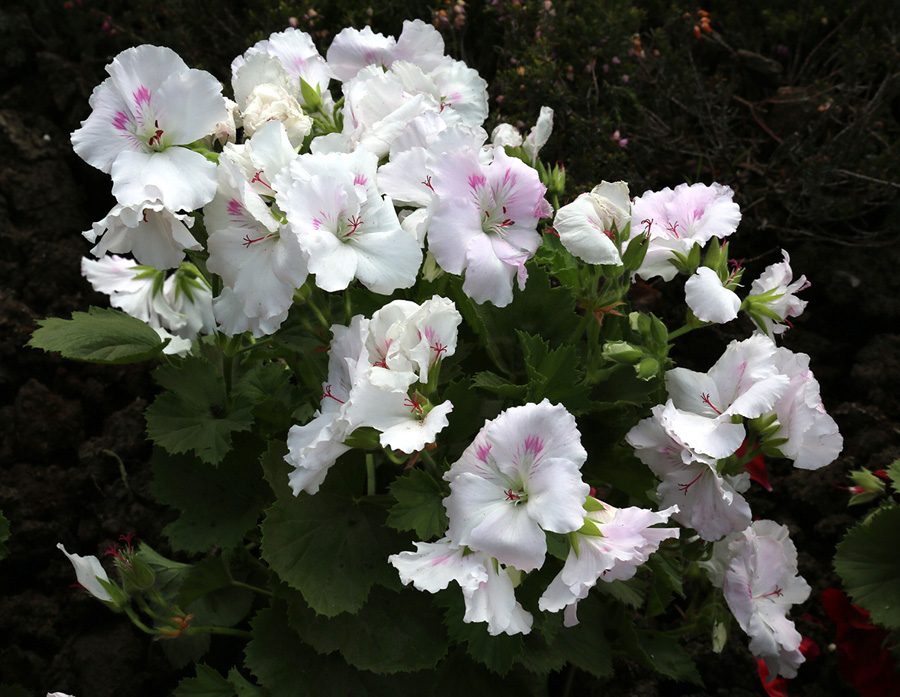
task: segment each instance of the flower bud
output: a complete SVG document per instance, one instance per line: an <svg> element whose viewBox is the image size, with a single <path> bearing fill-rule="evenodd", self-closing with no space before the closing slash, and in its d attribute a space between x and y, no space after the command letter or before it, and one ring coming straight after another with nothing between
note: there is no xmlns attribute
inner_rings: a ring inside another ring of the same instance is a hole
<svg viewBox="0 0 900 697"><path fill-rule="evenodd" d="M624 341L607 342L603 348L602 354L605 359L621 364L628 365L635 365L644 359L644 354L642 350Z"/></svg>

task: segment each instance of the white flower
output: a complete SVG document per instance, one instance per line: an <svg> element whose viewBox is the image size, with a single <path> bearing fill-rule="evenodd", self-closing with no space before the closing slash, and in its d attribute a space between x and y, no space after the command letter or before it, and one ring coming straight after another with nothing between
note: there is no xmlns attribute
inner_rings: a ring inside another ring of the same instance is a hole
<svg viewBox="0 0 900 697"><path fill-rule="evenodd" d="M780 453L794 462L794 466L801 469L815 470L834 461L842 450L843 440L835 421L825 410L820 394L819 384L809 368L809 356L805 354L796 354L785 348L779 348L775 354L779 372L789 378L790 385L773 407L779 426L768 438L788 440L777 446Z"/></svg>
<svg viewBox="0 0 900 697"><path fill-rule="evenodd" d="M345 27L333 40L326 54L328 65L338 79L345 82L355 77L361 69L370 66L387 69L397 60L412 61L428 72L436 67L444 56L444 43L442 37L433 26L420 20L408 21L404 21L402 32L398 40L372 31L371 27L367 26L360 30Z"/></svg>
<svg viewBox="0 0 900 697"><path fill-rule="evenodd" d="M810 286L805 276L800 276L797 280L792 282L793 276L788 253L782 249L783 261L767 267L759 278L753 281L747 301L748 309L751 317L765 334L781 334L786 330L789 323L788 317L796 317L802 314L807 302L796 297L796 293ZM765 309L760 308L761 304Z"/></svg>
<svg viewBox="0 0 900 697"><path fill-rule="evenodd" d="M550 214L551 209L543 197L546 189L540 182L537 172L518 159L507 156L502 148L494 148L492 163L484 165L479 161L478 153L470 149L449 153L436 163L432 182L435 195L435 209L427 231L428 246L439 265L446 271L456 274L466 273L462 290L477 303L490 302L499 307L507 306L512 300L513 277L517 279L519 288L523 290L527 276L525 262L533 256L541 241L536 229L539 219Z"/></svg>
<svg viewBox="0 0 900 697"><path fill-rule="evenodd" d="M193 226L195 220L190 215L175 213L158 201L147 201L129 206L116 205L103 220L93 224L92 229L82 234L90 242L97 244L90 250L97 258L109 253L132 253L140 264L161 269L174 268L185 259L185 250L201 250L202 246L191 234L189 228Z"/></svg>
<svg viewBox="0 0 900 697"><path fill-rule="evenodd" d="M678 510L670 515L673 519L696 530L702 539L710 541L716 540L734 531L742 530L751 523L751 511L746 501L740 494L749 487L749 477L746 473L733 477L720 475L716 469L716 459L694 451L679 438L676 426L681 426L680 420L683 416L670 400L664 405L656 405L652 411L652 417L642 420L626 434L626 440L635 450L635 455L661 479L657 492L662 506L677 506ZM743 440L744 429L742 425L732 425L739 429Z"/></svg>
<svg viewBox="0 0 900 697"><path fill-rule="evenodd" d="M557 212L553 225L564 247L575 256L591 264L601 264L618 265L622 263L618 249L611 238L613 226L622 235L625 231L625 226L631 221L629 193L627 183L621 181L612 183L604 181L591 191L580 194L575 201L560 208Z"/></svg>
<svg viewBox="0 0 900 697"><path fill-rule="evenodd" d="M545 531L561 533L573 532L581 527L585 513L583 505L590 487L581 480L580 468L587 457L573 416L561 405L552 405L546 399L539 404L528 404L506 410L495 419L486 423L473 442L443 478L450 482L451 495L443 501L450 521L448 535L453 542L487 554L522 571L530 571L542 565L546 551Z"/></svg>
<svg viewBox="0 0 900 697"><path fill-rule="evenodd" d="M507 123L502 123L495 127L491 134L490 138L491 144L500 147L508 147L515 148L521 146L523 142L523 137L517 128Z"/></svg>
<svg viewBox="0 0 900 697"><path fill-rule="evenodd" d="M407 585L411 582L418 590L435 593L446 588L452 580L463 590L466 608L464 622L487 622L489 635L529 633L532 625L532 616L516 601L512 581L506 569L496 565L494 560L484 553L466 551L463 547L454 544L446 537L434 543L415 542L416 551L392 555L387 559L398 570L402 584Z"/></svg>
<svg viewBox="0 0 900 697"><path fill-rule="evenodd" d="M570 626L577 623L575 608L579 600L584 599L600 578L606 581L626 580L635 575L638 566L642 564L656 551L663 540L679 537L679 528L654 528L650 526L664 522L679 509L676 505L658 512L634 507L620 509L588 498L588 512L584 521L596 534L574 533L577 543L570 550L563 568L551 583L539 600L540 610L554 612L566 608L565 625Z"/></svg>
<svg viewBox="0 0 900 697"><path fill-rule="evenodd" d="M770 411L777 400L788 388L789 379L780 373L775 361L776 347L770 337L757 333L745 340L731 342L715 365L705 374L682 368L676 368L665 373L667 390L678 412L671 420L671 427L679 439L695 451L719 459L733 454L744 440L745 433L742 425L732 423L732 416L741 416L752 419Z"/></svg>
<svg viewBox="0 0 900 697"><path fill-rule="evenodd" d="M124 50L106 68L110 76L94 90L90 102L93 112L71 136L74 150L92 166L111 174L113 181L113 194L121 205L128 206L158 200L173 211L197 209L211 200L216 190L216 165L199 153L178 146L189 144L213 132L228 117L220 83L209 73L191 69L169 48L144 45Z"/></svg>
<svg viewBox="0 0 900 697"><path fill-rule="evenodd" d="M297 237L289 227L281 225L263 198L255 192L253 186L227 156L220 157L219 189L215 198L205 209L205 220L209 233L208 244L210 256L207 263L209 270L220 275L227 286L231 288L241 301L243 312L249 321L267 323L278 317L284 318L293 301L294 291L304 283L308 274L307 263Z"/></svg>
<svg viewBox="0 0 900 697"><path fill-rule="evenodd" d="M289 226L296 234L299 244L308 258L309 271L315 274L316 286L330 292L346 289L354 277L375 293L385 294L414 285L422 259L422 252L414 238L402 229L391 201L382 197L375 186L377 161L373 155L361 149L352 154L304 155L293 161L289 170L290 182L285 182L285 172L278 179L276 200L287 215Z"/></svg>
<svg viewBox="0 0 900 697"><path fill-rule="evenodd" d="M550 107L542 106L536 124L525 138L522 146L532 165L535 164L539 152L548 141L552 131L553 125L553 118L554 112Z"/></svg>
<svg viewBox="0 0 900 697"><path fill-rule="evenodd" d="M93 596L102 601L109 602L113 600L109 593L99 581L110 582L107 574L101 565L99 559L94 556L83 556L68 553L63 544L58 542L57 547L63 552L72 564L75 570L78 583Z"/></svg>
<svg viewBox="0 0 900 697"><path fill-rule="evenodd" d="M724 285L718 274L713 269L706 267L700 267L695 274L688 279L685 284L685 296L687 304L696 317L702 321L723 324L731 321L737 317L741 304L741 300L734 291Z"/></svg>
<svg viewBox="0 0 900 697"><path fill-rule="evenodd" d="M741 627L751 638L749 648L753 655L764 660L771 676L778 675L789 678L796 677L797 667L805 660L799 649L802 638L792 622L785 617L791 605L803 602L808 598L811 589L808 583L797 574L797 554L786 528L767 520L757 521L727 544L732 557L723 577L723 591L728 605Z"/></svg>
<svg viewBox="0 0 900 697"><path fill-rule="evenodd" d="M729 187L718 184L710 186L698 183L692 185L682 184L673 190L666 188L659 192L647 192L632 201L632 230L649 232L649 246L643 263L638 272L644 280L658 275L668 282L676 275L676 268L670 263L676 252L686 256L695 244L704 245L713 237L723 238L733 233L742 217L738 205L732 201L733 192Z"/></svg>

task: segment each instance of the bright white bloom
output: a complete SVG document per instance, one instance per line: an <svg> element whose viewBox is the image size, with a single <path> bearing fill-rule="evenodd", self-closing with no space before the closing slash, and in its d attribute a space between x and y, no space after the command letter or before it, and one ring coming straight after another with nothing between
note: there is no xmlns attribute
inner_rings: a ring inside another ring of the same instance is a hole
<svg viewBox="0 0 900 697"><path fill-rule="evenodd" d="M288 316L289 308L271 317L254 316L250 317L245 313L243 302L229 286L224 286L221 292L213 301L213 309L216 322L220 331L230 337L249 331L255 339L274 334Z"/></svg>
<svg viewBox="0 0 900 697"><path fill-rule="evenodd" d="M786 330L789 323L788 318L800 316L808 302L797 298L795 294L810 286L805 276L801 276L794 282L788 253L782 249L783 261L767 267L759 278L753 281L747 301L749 305L751 317L765 334L781 334ZM754 312L754 305L764 305L768 312ZM779 319L767 316L769 311Z"/></svg>
<svg viewBox="0 0 900 697"><path fill-rule="evenodd" d="M283 172L276 185L278 205L286 212L290 227L296 234L301 247L308 258L309 271L315 274L316 286L330 292L346 289L354 277L375 293L388 294L399 288L408 288L415 282L422 259L422 252L414 238L402 229L392 202L382 197L376 187L376 158L363 149L351 154L303 155L292 162L287 183Z"/></svg>
<svg viewBox="0 0 900 697"><path fill-rule="evenodd" d="M571 547L564 567L548 587L538 602L541 610L553 612L565 609L565 626L577 624L575 611L578 601L585 598L600 578L607 581L630 579L636 573L637 567L647 561L650 555L658 549L663 540L679 537L680 528L654 528L650 526L666 522L670 516L678 511L677 505L658 512L634 507L619 509L589 498L585 524L601 534L584 534L576 532L577 547Z"/></svg>
<svg viewBox="0 0 900 697"><path fill-rule="evenodd" d="M291 144L284 124L276 120L263 124L251 139L247 139L241 144L230 144L225 146L221 157L237 166L249 184L253 192L270 201L275 194L274 183L278 174L297 157L297 152Z"/></svg>
<svg viewBox="0 0 900 697"><path fill-rule="evenodd" d="M224 145L235 142L237 129L236 122L240 117L240 112L237 103L226 97L224 99L226 106L227 113L225 119L216 124L211 133L206 136L204 140L209 149L213 149L216 144Z"/></svg>
<svg viewBox="0 0 900 697"><path fill-rule="evenodd" d="M226 155L219 159L219 190L215 198L205 209L205 220L209 234L208 245L210 254L207 264L210 271L219 274L241 300L244 314L252 321L266 322L285 314L292 304L294 291L304 283L308 274L306 259L296 236L290 228L281 224L263 198L253 190L253 186Z"/></svg>
<svg viewBox="0 0 900 697"><path fill-rule="evenodd" d="M89 242L96 243L91 252L99 258L109 253L132 253L140 264L160 269L175 268L185 259L185 250L199 250L203 247L191 234L189 228L193 226L195 220L190 215L174 213L159 202L148 202L128 206L116 205L104 219L93 224L92 229L82 234Z"/></svg>
<svg viewBox="0 0 900 697"><path fill-rule="evenodd" d="M782 455L794 461L794 466L801 469L814 470L829 464L837 458L843 448L843 440L835 420L826 412L821 398L819 385L809 367L809 355L794 353L785 348L779 348L776 353L776 362L780 373L788 377L790 381L788 388L775 405L774 410L780 427L769 438L788 440L777 446Z"/></svg>
<svg viewBox="0 0 900 697"><path fill-rule="evenodd" d="M232 64L233 77L244 63L253 55L264 54L277 58L291 78L291 94L296 97L300 104L305 106L300 85L300 80L304 81L314 89L318 89L325 103L331 102L327 88L332 76L331 72L325 60L318 52L309 34L293 28L289 28L283 32L271 34L268 39L257 42L241 56L235 59Z"/></svg>
<svg viewBox="0 0 900 697"><path fill-rule="evenodd" d="M537 160L539 152L547 142L552 132L553 124L553 111L550 107L542 106L536 124L525 138L522 147L533 166Z"/></svg>
<svg viewBox="0 0 900 697"><path fill-rule="evenodd" d="M645 280L659 275L668 282L677 274L676 268L670 263L676 252L686 256L695 244L704 245L713 237L724 238L736 231L741 215L738 205L732 201L733 192L729 187L718 184L708 185L697 183L692 185L682 184L673 189L666 188L658 192L647 192L632 201L632 230L649 232L649 247L644 261L638 272Z"/></svg>
<svg viewBox="0 0 900 697"><path fill-rule="evenodd" d="M540 217L548 216L552 210L544 198L546 189L540 181L537 172L518 159L507 156L503 149L494 147L492 163L484 165L479 161L477 152L471 150L449 153L436 164L432 181L435 197L435 210L428 228L428 245L437 262L444 270L454 274L466 273L462 290L477 303L490 302L499 307L507 306L513 298L512 286L514 276L523 290L527 276L525 262L533 256L541 241L536 229Z"/></svg>
<svg viewBox="0 0 900 697"><path fill-rule="evenodd" d="M626 225L631 221L629 193L627 184L621 181L612 183L604 181L591 191L580 194L575 201L560 208L557 212L553 225L564 247L575 256L591 264L621 265L622 261L618 250L612 239L613 226L620 234L624 234Z"/></svg>
<svg viewBox="0 0 900 697"><path fill-rule="evenodd" d="M407 585L411 582L418 590L435 593L448 587L451 581L456 582L463 591L466 608L463 622L487 622L489 635L504 633L511 635L531 632L532 618L515 599L513 584L505 568L495 568L495 561L484 553L472 552L466 553L463 547L454 544L446 537L434 543L415 542L416 551L392 555L387 559L398 570L402 584Z"/></svg>
<svg viewBox="0 0 900 697"><path fill-rule="evenodd" d="M664 405L658 405L653 408L651 417L641 421L626 434L626 440L635 450L635 455L661 479L657 492L662 506L677 506L677 511L671 514L672 519L696 530L703 540L714 541L732 532L746 528L751 522L751 509L741 494L749 487L749 475L745 473L737 476L722 476L716 470L716 459L694 451L681 440L673 423L680 425L681 415L670 400ZM735 425L743 440L744 428L740 425Z"/></svg>
<svg viewBox="0 0 900 697"><path fill-rule="evenodd" d="M685 296L687 304L696 317L702 321L722 324L732 321L737 317L741 304L741 300L735 292L725 286L716 271L707 267L700 267L694 275L689 278L685 284Z"/></svg>
<svg viewBox="0 0 900 697"><path fill-rule="evenodd" d="M284 459L296 469L289 476L289 483L295 496L302 490L315 495L329 470L339 456L351 449L342 442L361 424L355 409L356 405L352 398L354 392L367 378L369 359L365 344L369 321L358 314L352 319L349 328L337 325L332 327L333 338L329 352L328 379L323 385L323 393L320 408L310 422L303 426L291 426L287 441L289 452Z"/></svg>
<svg viewBox="0 0 900 697"><path fill-rule="evenodd" d="M233 82L235 97L240 110L245 135L251 136L269 121L275 120L283 123L292 146L299 147L312 128L312 119L304 113L294 93L294 86L290 76L277 58L263 53L254 53L235 72Z"/></svg>
<svg viewBox="0 0 900 697"><path fill-rule="evenodd" d="M693 450L718 459L726 457L735 452L745 437L743 425L732 423L732 416L741 416L752 419L770 411L788 387L789 379L779 372L775 359L776 347L772 339L763 334L757 333L745 340L731 342L715 365L705 374L682 368L676 368L666 373L667 391L679 413L671 419L671 427L681 441Z"/></svg>
<svg viewBox="0 0 900 697"><path fill-rule="evenodd" d="M511 408L485 424L473 442L443 478L450 482L451 495L443 501L450 521L448 535L453 542L487 554L522 571L530 571L542 565L546 552L545 531L561 533L573 532L581 527L585 513L584 502L590 488L581 478L580 469L587 457L574 418L562 405L551 405L547 399L540 403Z"/></svg>
<svg viewBox="0 0 900 697"><path fill-rule="evenodd" d="M425 71L430 71L437 67L444 57L444 42L439 32L431 25L417 19L413 21L404 21L402 32L398 40L372 31L371 27L367 26L360 30L345 27L333 40L326 54L328 65L338 79L345 82L355 77L359 71L367 66L374 66L380 69L389 69L396 60L403 60L416 63Z"/></svg>
<svg viewBox="0 0 900 697"><path fill-rule="evenodd" d="M786 528L768 520L760 520L728 543L731 559L723 577L723 592L728 605L741 627L751 638L749 648L753 655L764 660L771 676L796 677L797 667L806 660L799 650L802 638L792 622L785 616L792 605L804 602L808 597L811 589L808 583L797 574L797 553Z"/></svg>
<svg viewBox="0 0 900 697"><path fill-rule="evenodd" d="M491 134L490 138L491 144L500 147L508 147L515 148L521 146L523 142L523 137L517 128L507 123L502 123L495 127Z"/></svg>
<svg viewBox="0 0 900 697"><path fill-rule="evenodd" d="M53 693L48 693L47 697L75 697L61 692L55 692Z"/></svg>
<svg viewBox="0 0 900 697"><path fill-rule="evenodd" d="M78 583L93 596L102 601L110 602L112 598L109 593L102 585L99 580L109 582L109 577L101 565L99 559L94 556L83 556L68 553L63 544L58 542L57 548L63 552L72 564L75 570Z"/></svg>
<svg viewBox="0 0 900 697"><path fill-rule="evenodd" d="M74 150L92 166L111 174L113 181L113 194L121 205L128 206L158 200L173 211L197 209L211 200L216 190L216 165L199 153L178 146L189 144L213 132L219 123L227 120L227 111L219 82L208 73L190 68L169 48L144 45L124 50L106 68L110 76L94 90L90 102L93 112L71 136Z"/></svg>

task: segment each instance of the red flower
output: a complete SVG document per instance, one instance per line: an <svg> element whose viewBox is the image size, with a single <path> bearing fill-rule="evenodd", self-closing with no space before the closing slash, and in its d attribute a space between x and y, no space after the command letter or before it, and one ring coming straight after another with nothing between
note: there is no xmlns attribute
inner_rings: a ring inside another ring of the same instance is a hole
<svg viewBox="0 0 900 697"><path fill-rule="evenodd" d="M844 678L859 691L861 697L900 697L900 675L889 651L882 645L888 634L887 630L870 623L868 612L852 604L843 592L833 587L822 592L822 602L826 612L837 625L835 643L838 649L840 671Z"/></svg>
<svg viewBox="0 0 900 697"><path fill-rule="evenodd" d="M762 685L769 697L788 697L787 687L790 679L778 676L772 680L767 682L770 675L763 659L757 659L759 675ZM803 656L808 660L814 660L820 653L818 646L813 640L807 637L803 637L799 649Z"/></svg>

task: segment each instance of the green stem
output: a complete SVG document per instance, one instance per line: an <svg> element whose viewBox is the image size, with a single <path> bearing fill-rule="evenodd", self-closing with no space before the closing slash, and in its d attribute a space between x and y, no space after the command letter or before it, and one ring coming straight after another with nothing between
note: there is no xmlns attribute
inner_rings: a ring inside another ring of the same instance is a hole
<svg viewBox="0 0 900 697"><path fill-rule="evenodd" d="M134 611L129 607L125 607L124 610L135 626L145 633L153 635L158 633L152 629L148 627L139 619Z"/></svg>
<svg viewBox="0 0 900 697"><path fill-rule="evenodd" d="M345 311L345 322L347 326L349 326L352 318L352 308L350 295L349 288L344 291Z"/></svg>
<svg viewBox="0 0 900 697"><path fill-rule="evenodd" d="M366 461L367 485L367 496L373 496L376 492L375 467L373 454L367 453L365 457Z"/></svg>
<svg viewBox="0 0 900 697"><path fill-rule="evenodd" d="M184 633L185 635L200 634L217 634L238 637L248 639L252 638L251 632L247 631L224 627L207 626L203 627L196 627L190 626Z"/></svg>
<svg viewBox="0 0 900 697"><path fill-rule="evenodd" d="M330 324L321 311L314 302L310 296L306 301L306 304L312 309L318 320L324 329L330 330Z"/></svg>
<svg viewBox="0 0 900 697"><path fill-rule="evenodd" d="M704 325L693 325L689 323L669 333L668 338L670 341L697 328Z"/></svg>
<svg viewBox="0 0 900 697"><path fill-rule="evenodd" d="M232 580L231 585L237 587L246 589L267 596L274 597L274 593L268 590L238 581Z"/></svg>

